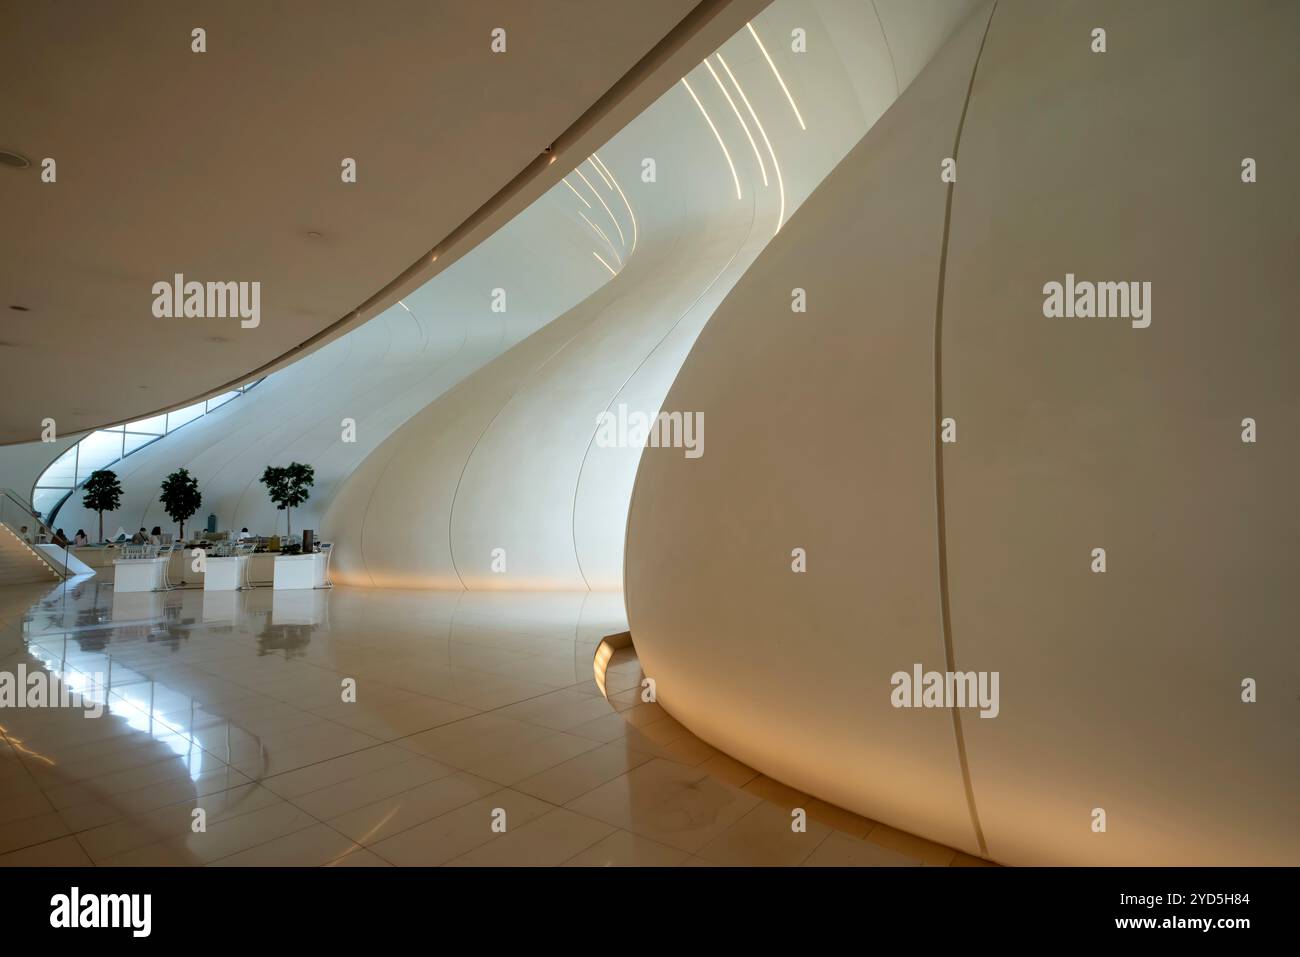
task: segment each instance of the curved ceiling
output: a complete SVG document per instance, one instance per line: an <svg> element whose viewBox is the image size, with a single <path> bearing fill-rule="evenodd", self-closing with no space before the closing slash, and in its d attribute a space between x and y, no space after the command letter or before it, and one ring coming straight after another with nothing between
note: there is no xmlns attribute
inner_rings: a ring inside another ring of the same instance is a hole
<svg viewBox="0 0 1300 957"><path fill-rule="evenodd" d="M203 5L154 2L13 5L0 41L0 147L30 158L27 170L0 166L0 199L10 226L0 239L0 340L0 444L34 439L47 415L65 433L140 417L221 390L388 306L404 289L387 289L397 276L423 282L430 256L505 192L522 191L546 166L543 152L601 113L617 112L630 84L656 86L645 77L700 34L726 36L763 4L760 0L572 0L562 3L391 1L376 15L359 16L353 4L314 1L269 5ZM188 280L261 283L260 323L244 329L237 318L154 318L152 286L179 273ZM357 182L342 182L343 158L357 160ZM191 30L206 30L206 53L192 52ZM493 53L491 32L506 29L506 51ZM55 159L56 181L42 182L42 160Z"/></svg>

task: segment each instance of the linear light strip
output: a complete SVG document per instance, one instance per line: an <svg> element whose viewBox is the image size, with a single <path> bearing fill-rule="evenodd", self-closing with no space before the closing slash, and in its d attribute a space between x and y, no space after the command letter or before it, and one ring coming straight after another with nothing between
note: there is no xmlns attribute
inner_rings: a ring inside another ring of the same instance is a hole
<svg viewBox="0 0 1300 957"><path fill-rule="evenodd" d="M575 173L584 181L593 194L605 209L619 234L621 242L626 249L626 240L617 219L608 205L581 171L580 169L575 169Z"/></svg>
<svg viewBox="0 0 1300 957"><path fill-rule="evenodd" d="M598 226L583 214L579 210L579 214L608 246L621 266L621 259L616 248L606 233Z"/></svg>
<svg viewBox="0 0 1300 957"><path fill-rule="evenodd" d="M751 23L747 23L747 27L772 70L793 110L801 129L806 130L806 126L798 108L792 96L772 59Z"/></svg>
<svg viewBox="0 0 1300 957"><path fill-rule="evenodd" d="M638 239L638 225L633 209L612 171L597 154L593 153L592 157L600 166L610 178L628 210L633 230L632 248L630 252L635 252Z"/></svg>
<svg viewBox="0 0 1300 957"><path fill-rule="evenodd" d="M704 63L735 114L751 145L759 165L764 185L768 186L768 177L763 159L755 141L736 104L706 57Z"/></svg>
<svg viewBox="0 0 1300 957"><path fill-rule="evenodd" d="M593 208L590 202L585 199L572 185L568 183L566 176L562 181L589 209Z"/></svg>
<svg viewBox="0 0 1300 957"><path fill-rule="evenodd" d="M686 77L683 77L681 81L701 112L720 145L731 171L735 185L738 200L743 198L740 183L736 169L725 143L714 123L691 87Z"/></svg>
<svg viewBox="0 0 1300 957"><path fill-rule="evenodd" d="M614 277L617 273L597 252L593 250L593 255Z"/></svg>
<svg viewBox="0 0 1300 957"><path fill-rule="evenodd" d="M777 179L780 198L780 208L778 222L774 235L779 232L784 220L785 210L785 196L782 176L776 154L760 120L738 81L719 52L717 58L734 85L752 117L764 141L772 160Z"/></svg>
<svg viewBox="0 0 1300 957"><path fill-rule="evenodd" d="M611 181L594 161L590 156L588 161L600 176L608 188L612 190L613 189L613 185Z"/></svg>

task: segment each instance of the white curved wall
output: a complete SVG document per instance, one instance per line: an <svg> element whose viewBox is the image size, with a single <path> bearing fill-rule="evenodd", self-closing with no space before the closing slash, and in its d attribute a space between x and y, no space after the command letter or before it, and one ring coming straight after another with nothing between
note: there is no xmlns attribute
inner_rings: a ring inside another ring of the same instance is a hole
<svg viewBox="0 0 1300 957"><path fill-rule="evenodd" d="M315 528L329 535L322 523L325 506L358 463L407 418L470 373L598 288L610 276L591 256L586 227L554 189L498 233L406 299L404 303L260 383L255 389L113 465L125 488L121 509L105 518L106 532L118 527L175 527L156 499L161 478L178 467L188 467L198 480L204 501L196 520L201 527L209 513L217 514L220 528L248 528L264 534L285 530L285 516L271 504L259 479L264 467L296 460L314 465L317 481L310 500L293 514L293 529ZM97 517L80 507L81 492L75 492L58 514L56 523L67 530L97 528ZM499 314L489 308L492 288L509 286L509 311ZM343 441L343 418L356 420L356 442Z"/></svg>
<svg viewBox="0 0 1300 957"><path fill-rule="evenodd" d="M654 415L701 326L785 219L894 99L917 65L933 52L966 0L861 5L834 0L780 0L753 22L800 108L805 131L749 31L742 31L719 51L745 94L742 99L716 55L710 62L733 101L702 65L688 79L726 145L742 197L713 130L680 83L599 152L620 186L612 191L589 161L568 177L585 201L560 184L486 243L405 300L414 316L398 307L270 378L246 395L113 466L124 482L123 507L106 518L106 527L172 526L155 497L161 477L183 465L198 477L205 500L196 522L215 511L220 526L268 532L285 526L257 479L266 465L304 460L318 470L313 498L293 515L293 529L311 527L336 543L336 580L407 587L621 588L626 510L641 450L595 445L596 414L622 405ZM76 494L62 508L57 523L70 530L97 525ZM796 26L807 31L808 53L793 54L787 38ZM507 290L507 312L492 312L489 296L496 287ZM639 175L644 157L656 160L658 181L646 184ZM357 442L341 441L343 417L357 420ZM491 571L495 548L506 549L506 573ZM591 253L595 250L620 271L614 279ZM606 244L582 216L606 232Z"/></svg>
<svg viewBox="0 0 1300 957"><path fill-rule="evenodd" d="M951 155L990 7L983 6L812 197L717 310L678 375L665 404L705 412L709 450L696 462L656 453L643 456L629 515L626 577L629 626L663 706L705 740L783 782L878 820L1010 864L1296 864L1300 849L1294 814L1300 789L1294 579L1300 522L1289 488L1298 467L1300 392L1293 371L1300 335L1278 309L1300 294L1294 266L1296 190L1286 165L1300 144L1290 99L1300 74L1291 46L1300 26L1292 3L1047 5L1001 0L990 24L960 142L944 273L947 187L939 181L940 160ZM1153 322L1143 330L1122 319L1044 319L1042 285L1069 272L1088 279L1152 281ZM1000 713L891 707L892 673L924 668L1000 672ZM1243 155L1273 171L1250 186L1239 180ZM940 417L958 420L957 444L937 445ZM791 287L808 288L809 314L790 314ZM1091 29L1108 28L1110 53L1089 52ZM1260 422L1260 442L1240 442L1242 417ZM1091 574L1091 549L1108 548L1107 573ZM790 572L793 547L807 548L807 573ZM1240 701L1245 677L1259 681L1259 702ZM1093 832L1093 808L1107 810L1107 831Z"/></svg>
<svg viewBox="0 0 1300 957"><path fill-rule="evenodd" d="M599 152L624 193L609 190L588 165L583 171L622 222L624 268L597 293L411 418L354 473L331 506L325 522L338 542L337 580L377 585L485 588L613 589L622 586L625 517L641 448L604 448L595 442L598 415L624 407L653 416L701 327L794 209L897 96L888 45L871 6L781 0L753 23L791 91L807 129L803 129L759 47L746 29L727 43L709 65L698 68L680 83ZM850 29L869 39L844 61L836 52L835 35ZM910 51L936 47L941 37L920 32L901 41ZM809 53L791 53L788 38L795 25L807 30ZM648 184L639 176L646 156L655 159L658 180ZM729 67L745 97L730 82Z"/></svg>

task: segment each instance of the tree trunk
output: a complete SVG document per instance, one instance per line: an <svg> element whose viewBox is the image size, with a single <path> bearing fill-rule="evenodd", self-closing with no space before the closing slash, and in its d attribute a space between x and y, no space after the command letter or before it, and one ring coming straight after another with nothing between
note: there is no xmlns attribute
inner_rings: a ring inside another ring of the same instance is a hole
<svg viewBox="0 0 1300 957"><path fill-rule="evenodd" d="M102 545L104 543L103 528L103 512L102 510L98 512L99 518L99 541Z"/></svg>
<svg viewBox="0 0 1300 957"><path fill-rule="evenodd" d="M292 539L291 522L291 509L287 507L286 512L287 532L286 539Z"/></svg>

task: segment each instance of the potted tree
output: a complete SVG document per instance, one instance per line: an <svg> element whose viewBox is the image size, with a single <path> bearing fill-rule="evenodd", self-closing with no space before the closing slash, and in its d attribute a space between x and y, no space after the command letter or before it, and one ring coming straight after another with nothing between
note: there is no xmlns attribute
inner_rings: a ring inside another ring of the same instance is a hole
<svg viewBox="0 0 1300 957"><path fill-rule="evenodd" d="M280 510L286 510L286 519L287 537L292 536L291 523L291 508L298 506L309 499L310 489L314 484L314 468L309 465L293 462L284 467L266 467L260 481L267 487L270 499Z"/></svg>
<svg viewBox="0 0 1300 957"><path fill-rule="evenodd" d="M84 485L83 507L97 512L99 516L99 541L103 543L103 515L105 511L115 511L119 506L122 493L122 488L118 478L113 470L101 469L91 473Z"/></svg>
<svg viewBox="0 0 1300 957"><path fill-rule="evenodd" d="M179 524L181 541L185 540L185 522L198 511L202 504L202 500L197 481L184 467L167 476L161 484L160 500L170 518Z"/></svg>

